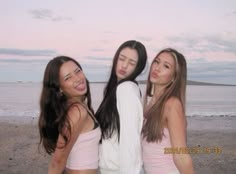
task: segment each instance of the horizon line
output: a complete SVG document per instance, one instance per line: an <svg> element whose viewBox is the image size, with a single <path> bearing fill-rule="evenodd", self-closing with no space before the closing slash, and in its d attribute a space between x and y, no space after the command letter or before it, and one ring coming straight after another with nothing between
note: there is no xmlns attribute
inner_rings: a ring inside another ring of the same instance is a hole
<svg viewBox="0 0 236 174"><path fill-rule="evenodd" d="M191 80L187 80L187 85L195 85L210 86L236 86L236 84L230 84L214 83L204 82ZM42 83L42 81L23 81L17 80L19 81L0 81L0 83ZM91 83L107 83L107 81L88 81ZM145 84L147 80L137 80L137 82L141 84Z"/></svg>

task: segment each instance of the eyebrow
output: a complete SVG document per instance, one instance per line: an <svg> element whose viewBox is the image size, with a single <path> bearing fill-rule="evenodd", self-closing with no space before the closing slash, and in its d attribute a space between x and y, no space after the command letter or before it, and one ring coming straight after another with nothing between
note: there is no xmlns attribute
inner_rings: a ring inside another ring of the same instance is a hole
<svg viewBox="0 0 236 174"><path fill-rule="evenodd" d="M77 70L81 70L82 69L78 67L73 71L76 72Z"/></svg>
<svg viewBox="0 0 236 174"><path fill-rule="evenodd" d="M163 62L167 64L169 64L167 65L174 66L172 64L166 61Z"/></svg>
<svg viewBox="0 0 236 174"><path fill-rule="evenodd" d="M69 73L65 75L64 78L65 79L71 75L71 73ZM73 72L76 72L78 69L81 70L78 66Z"/></svg>
<svg viewBox="0 0 236 174"><path fill-rule="evenodd" d="M174 66L172 64L164 60L163 62L171 66ZM154 59L160 61L162 60L158 57L157 57Z"/></svg>
<svg viewBox="0 0 236 174"><path fill-rule="evenodd" d="M134 62L135 64L137 61L131 58L130 57L130 61ZM118 55L125 58L129 58L128 57L122 54Z"/></svg>
<svg viewBox="0 0 236 174"><path fill-rule="evenodd" d="M71 75L70 74L70 73L66 75L63 77L64 80Z"/></svg>

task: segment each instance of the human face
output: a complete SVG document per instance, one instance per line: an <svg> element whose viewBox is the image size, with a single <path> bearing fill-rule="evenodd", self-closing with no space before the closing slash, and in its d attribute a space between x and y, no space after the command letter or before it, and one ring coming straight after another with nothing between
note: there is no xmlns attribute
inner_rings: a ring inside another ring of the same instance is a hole
<svg viewBox="0 0 236 174"><path fill-rule="evenodd" d="M164 86L169 85L174 78L175 70L175 62L173 57L170 53L164 52L159 55L159 56L155 58L151 66L150 73L150 79L151 83L155 84L156 85L160 85Z"/></svg>
<svg viewBox="0 0 236 174"><path fill-rule="evenodd" d="M87 90L86 78L82 70L72 61L68 61L68 62L63 63L60 69L59 77L60 81L60 90L62 90L63 94L67 96L69 98L78 98L80 101L83 95L84 96L86 94Z"/></svg>
<svg viewBox="0 0 236 174"><path fill-rule="evenodd" d="M123 49L122 49L119 55L116 67L116 74L118 81L119 81L126 78L132 74L135 69L137 65L138 59L138 54L136 50L128 47L127 47Z"/></svg>

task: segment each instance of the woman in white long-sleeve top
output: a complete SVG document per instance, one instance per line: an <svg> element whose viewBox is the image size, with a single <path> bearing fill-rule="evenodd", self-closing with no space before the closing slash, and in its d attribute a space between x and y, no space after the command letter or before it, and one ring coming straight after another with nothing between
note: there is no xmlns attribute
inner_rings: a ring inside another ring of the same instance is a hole
<svg viewBox="0 0 236 174"><path fill-rule="evenodd" d="M146 66L147 56L146 50L144 45L138 41L130 40L122 44L118 49L114 57L110 78L104 90L104 98L95 115L101 127L102 135L101 144L99 150L99 166L101 174L139 174L142 169L141 146L141 134L143 119L143 110L141 100L141 93L138 84L135 80L138 75L140 75Z"/></svg>

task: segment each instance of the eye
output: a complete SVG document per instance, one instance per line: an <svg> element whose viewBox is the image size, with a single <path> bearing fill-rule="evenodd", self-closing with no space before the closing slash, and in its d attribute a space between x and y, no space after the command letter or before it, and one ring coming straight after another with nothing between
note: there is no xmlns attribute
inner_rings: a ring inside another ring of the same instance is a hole
<svg viewBox="0 0 236 174"><path fill-rule="evenodd" d="M164 65L165 68L169 69L170 68L169 65Z"/></svg>
<svg viewBox="0 0 236 174"><path fill-rule="evenodd" d="M75 72L76 74L81 72L82 70L78 68L78 69L75 70Z"/></svg>
<svg viewBox="0 0 236 174"><path fill-rule="evenodd" d="M132 66L135 66L136 64L137 63L132 61L128 63Z"/></svg>
<svg viewBox="0 0 236 174"><path fill-rule="evenodd" d="M64 78L64 81L66 81L70 79L72 77L68 76Z"/></svg>
<svg viewBox="0 0 236 174"><path fill-rule="evenodd" d="M156 58L153 63L159 64L160 63L158 59L157 61Z"/></svg>
<svg viewBox="0 0 236 174"><path fill-rule="evenodd" d="M119 57L120 62L121 61L124 61L126 59L123 57Z"/></svg>

